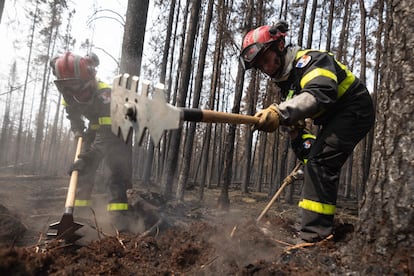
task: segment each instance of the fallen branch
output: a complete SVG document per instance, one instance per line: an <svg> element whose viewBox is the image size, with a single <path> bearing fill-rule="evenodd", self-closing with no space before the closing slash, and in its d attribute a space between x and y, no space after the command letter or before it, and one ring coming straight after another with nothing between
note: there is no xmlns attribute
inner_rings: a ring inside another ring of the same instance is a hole
<svg viewBox="0 0 414 276"><path fill-rule="evenodd" d="M237 230L237 225L235 225L232 230L230 236L232 239L234 235L236 230Z"/></svg>
<svg viewBox="0 0 414 276"><path fill-rule="evenodd" d="M328 241L333 239L334 236L331 234L324 239L320 241L316 242L306 242L294 245L287 248L286 249L285 251L290 251L296 249L302 248L309 247L322 244Z"/></svg>
<svg viewBox="0 0 414 276"><path fill-rule="evenodd" d="M158 227L163 221L161 217L157 222L146 231L141 234L140 234L138 238L142 238L147 236L151 234L154 230L155 229L157 229L157 234L159 230L158 231Z"/></svg>

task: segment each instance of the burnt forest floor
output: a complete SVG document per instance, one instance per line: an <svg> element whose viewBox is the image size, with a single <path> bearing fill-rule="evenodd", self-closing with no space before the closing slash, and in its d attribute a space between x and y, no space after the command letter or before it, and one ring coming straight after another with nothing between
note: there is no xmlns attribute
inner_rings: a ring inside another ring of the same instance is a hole
<svg viewBox="0 0 414 276"><path fill-rule="evenodd" d="M134 233L120 233L107 223L103 211L103 192L94 193L95 205L88 220L79 221L86 225L79 230L85 236L75 244L68 244L56 239L46 239L46 234L50 224L60 220L64 210L68 179L64 177L10 176L0 176L0 275L411 275L413 268L409 257L398 258L399 262L388 262L387 258L366 253L356 244L350 249L354 235L353 229L357 222L356 204L351 205L340 202L336 217L337 230L334 239L311 245L302 244L298 249L294 247L297 237L297 219L299 211L295 204L286 204L283 199L276 201L258 224L256 220L270 200L266 193L255 193L243 194L239 191L230 190L230 208L223 212L216 207L220 189L205 189L203 203L197 201L199 190L187 190L183 202L164 201L157 191L135 187L129 195L134 212Z"/></svg>

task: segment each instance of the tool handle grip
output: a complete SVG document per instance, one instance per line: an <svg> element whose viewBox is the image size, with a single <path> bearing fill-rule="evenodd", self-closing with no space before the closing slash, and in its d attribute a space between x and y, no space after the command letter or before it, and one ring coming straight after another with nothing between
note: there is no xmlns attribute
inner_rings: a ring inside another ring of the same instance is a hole
<svg viewBox="0 0 414 276"><path fill-rule="evenodd" d="M69 186L66 199L65 208L66 210L71 209L73 210L74 203L75 201L75 197L78 180L79 173L77 170L73 170L71 174ZM77 146L74 161L78 160L78 156L81 152L83 137L79 137L77 142Z"/></svg>
<svg viewBox="0 0 414 276"><path fill-rule="evenodd" d="M218 123L241 124L256 124L260 119L254 116L232 113L221 112L210 110L206 110L191 108L183 108L183 120L186 121L199 122Z"/></svg>

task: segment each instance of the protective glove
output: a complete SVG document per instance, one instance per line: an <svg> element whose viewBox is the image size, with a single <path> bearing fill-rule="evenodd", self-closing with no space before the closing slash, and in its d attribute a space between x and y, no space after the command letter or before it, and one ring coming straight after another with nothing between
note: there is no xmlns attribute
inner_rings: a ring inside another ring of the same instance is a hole
<svg viewBox="0 0 414 276"><path fill-rule="evenodd" d="M84 135L84 131L79 129L74 129L76 130L73 130L74 135L76 140L80 137L83 137Z"/></svg>
<svg viewBox="0 0 414 276"><path fill-rule="evenodd" d="M74 170L78 171L80 175L85 173L90 162L90 158L89 158L87 153L82 153L78 155L78 159L71 164L68 171L68 174L71 175Z"/></svg>
<svg viewBox="0 0 414 276"><path fill-rule="evenodd" d="M272 104L274 105L271 105L267 108L260 111L255 114L254 116L259 118L259 121L254 125L253 130L258 130L268 132L274 132L279 126L279 115L277 111L276 105Z"/></svg>
<svg viewBox="0 0 414 276"><path fill-rule="evenodd" d="M84 143L86 144L90 144L95 140L96 134L96 130L92 130L91 128L88 128L84 133L83 139L84 137Z"/></svg>
<svg viewBox="0 0 414 276"><path fill-rule="evenodd" d="M309 155L311 148L314 143L317 137L305 129L301 129L298 134L296 138L291 141L291 145L294 152L298 159L305 164L307 163Z"/></svg>

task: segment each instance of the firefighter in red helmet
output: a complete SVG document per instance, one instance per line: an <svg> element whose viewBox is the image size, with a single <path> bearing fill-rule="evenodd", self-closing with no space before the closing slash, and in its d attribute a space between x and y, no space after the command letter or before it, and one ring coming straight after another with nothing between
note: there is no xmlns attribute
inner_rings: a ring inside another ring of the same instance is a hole
<svg viewBox="0 0 414 276"><path fill-rule="evenodd" d="M79 170L79 183L75 203L75 211L82 216L93 215L90 211L92 206L91 196L93 190L95 173L100 163L104 160L109 177L107 185L109 196L107 208L114 226L120 231L129 231L127 189L131 188L132 168L132 152L130 144L126 144L111 132L110 104L111 94L111 87L105 83L96 79L96 68L99 64L99 58L94 54L83 56L76 55L70 52L66 52L62 55L53 58L50 63L53 73L56 78L54 82L63 97L63 103L75 137L83 136L82 151L78 160L71 165L70 171ZM89 123L85 127L85 117Z"/></svg>
<svg viewBox="0 0 414 276"><path fill-rule="evenodd" d="M270 77L280 87L284 101L279 104L273 104L267 108L256 113L260 119L254 128L268 132L273 132L280 126L286 126L291 132L291 141L297 155L304 162L304 184L299 205L302 212L300 234L303 241L314 242L325 238L334 233L334 217L336 206L339 178L341 168L357 144L368 132L374 124L375 114L372 99L365 85L330 53L325 51L302 49L296 46L286 44L285 39L288 29L288 23L281 21L272 26L262 26L248 32L244 38L240 56L240 61L245 69L256 68ZM320 130L317 136L310 137L303 128L297 126L307 118L312 119L314 124L320 126ZM307 148L302 151L297 148ZM309 138L313 139L310 144Z"/></svg>

